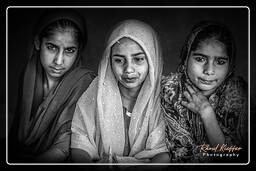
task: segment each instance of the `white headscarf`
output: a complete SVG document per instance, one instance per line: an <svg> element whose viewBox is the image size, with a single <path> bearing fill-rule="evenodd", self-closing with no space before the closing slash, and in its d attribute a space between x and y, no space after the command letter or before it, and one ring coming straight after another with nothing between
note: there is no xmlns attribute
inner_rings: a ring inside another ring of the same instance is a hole
<svg viewBox="0 0 256 171"><path fill-rule="evenodd" d="M98 71L98 77L92 83L85 93L81 97L77 104L72 124L72 139L71 148L81 148L90 154L93 159L97 159L101 156L103 152L109 153L109 149L118 156L123 156L125 141L125 131L123 113L123 107L120 93L117 81L112 71L110 55L112 46L119 40L124 37L132 39L140 45L145 52L149 66L149 70L138 96L132 112L129 129L129 139L131 148L129 156L138 159L148 159L154 157L156 154L167 151L165 144L165 136L164 131L165 127L160 106L160 81L162 70L162 54L157 35L150 26L140 21L134 20L125 20L118 25L113 31L108 40Z"/></svg>

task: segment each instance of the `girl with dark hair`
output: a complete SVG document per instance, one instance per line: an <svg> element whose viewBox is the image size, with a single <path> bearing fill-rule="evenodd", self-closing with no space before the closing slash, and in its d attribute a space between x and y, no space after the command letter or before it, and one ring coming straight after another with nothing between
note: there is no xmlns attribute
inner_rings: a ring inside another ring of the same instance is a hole
<svg viewBox="0 0 256 171"><path fill-rule="evenodd" d="M23 74L19 103L17 111L11 132L8 138L9 151L8 156L9 162L62 162L68 159L70 152L70 146L71 124L76 102L92 81L94 77L93 73L81 66L81 53L86 43L86 29L84 19L77 13L69 9L52 9L46 11L39 20L36 31L32 56L30 57Z"/></svg>
<svg viewBox="0 0 256 171"><path fill-rule="evenodd" d="M238 160L230 157L219 157L224 155L220 150L221 147L228 147L235 146L240 150L236 153L247 153L247 122L248 105L247 98L248 94L247 89L247 83L240 77L234 77L235 55L235 44L230 31L226 27L219 23L209 21L205 21L196 25L188 36L181 53L181 62L176 73L172 73L166 77L163 77L162 81L161 96L162 96L161 103L163 109L165 113L166 127L166 142L172 157L172 162L203 162L220 161L219 158L226 161L235 161L246 162L246 160L241 160L242 154ZM210 150L202 150L210 147L216 147L216 154ZM226 160L223 158L230 158Z"/></svg>

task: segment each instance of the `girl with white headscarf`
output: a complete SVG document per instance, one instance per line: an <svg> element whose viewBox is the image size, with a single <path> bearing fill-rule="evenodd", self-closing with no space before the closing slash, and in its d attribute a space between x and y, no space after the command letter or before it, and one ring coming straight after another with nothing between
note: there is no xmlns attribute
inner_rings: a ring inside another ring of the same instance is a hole
<svg viewBox="0 0 256 171"><path fill-rule="evenodd" d="M72 122L72 137L71 144L73 160L77 162L82 161L93 162L91 161L104 162L121 162L125 163L130 162L168 162L169 158L165 142L165 126L160 106L160 81L162 70L162 57L161 50L157 35L150 26L140 21L134 20L125 20L116 26L108 40L98 71L98 75L81 97L77 104ZM142 64L144 68L140 70ZM103 157L107 154L108 158ZM126 49L123 45L127 45Z"/></svg>

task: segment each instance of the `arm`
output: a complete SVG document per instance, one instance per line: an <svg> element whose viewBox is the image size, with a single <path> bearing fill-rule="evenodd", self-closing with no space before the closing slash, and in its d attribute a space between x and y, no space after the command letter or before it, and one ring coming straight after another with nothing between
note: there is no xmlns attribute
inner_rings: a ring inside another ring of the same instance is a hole
<svg viewBox="0 0 256 171"><path fill-rule="evenodd" d="M95 121L94 112L95 108L88 107L88 105L91 105L96 102L92 98L95 90L91 90L89 91L87 90L80 98L77 103L76 106L72 121L71 128L71 156L73 161L78 162L93 162L91 161L96 160L100 157L98 155L98 151L96 139L100 136L96 131L96 125ZM91 83L94 84L95 82Z"/></svg>
<svg viewBox="0 0 256 171"><path fill-rule="evenodd" d="M224 144L225 142L225 138L223 133L220 127L216 118L215 112L214 111L211 106L209 106L203 110L200 114L203 121L205 130L209 141L212 146L215 146L219 144Z"/></svg>
<svg viewBox="0 0 256 171"><path fill-rule="evenodd" d="M198 114L201 116L208 139L211 145L216 146L214 145L220 144L224 144L225 142L225 138L216 118L216 115L207 98L198 90L194 87L192 88L190 85L186 84L188 91L184 91L184 95L188 100L188 102L184 101L182 101L182 105L183 105L193 112Z"/></svg>
<svg viewBox="0 0 256 171"><path fill-rule="evenodd" d="M224 97L224 102L222 106L223 112L222 114L224 119L221 123L221 127L223 132L226 139L226 144L242 146L242 147L247 148L248 140L248 91L246 82L241 78L237 77L238 78L233 78L227 85L225 90L220 98L223 99Z"/></svg>
<svg viewBox="0 0 256 171"><path fill-rule="evenodd" d="M164 153L160 153L154 156L151 161L153 163L170 163L170 156L168 152L162 152Z"/></svg>
<svg viewBox="0 0 256 171"><path fill-rule="evenodd" d="M86 151L79 149L73 148L71 151L71 159L73 162L82 163L91 163L92 161L92 160L90 156Z"/></svg>
<svg viewBox="0 0 256 171"><path fill-rule="evenodd" d="M47 162L52 163L50 162L56 163L65 161L66 157L65 153L60 150L61 149L56 148L52 148L40 155L35 158L35 162Z"/></svg>
<svg viewBox="0 0 256 171"><path fill-rule="evenodd" d="M181 121L186 119L183 113L183 107L179 104L180 100L181 92L180 82L181 82L179 75L173 74L168 78L162 79L161 92L161 105L165 122L165 139L168 150L170 154L171 162L188 162L193 160L195 156L192 150L196 147L192 136L187 128L186 122Z"/></svg>

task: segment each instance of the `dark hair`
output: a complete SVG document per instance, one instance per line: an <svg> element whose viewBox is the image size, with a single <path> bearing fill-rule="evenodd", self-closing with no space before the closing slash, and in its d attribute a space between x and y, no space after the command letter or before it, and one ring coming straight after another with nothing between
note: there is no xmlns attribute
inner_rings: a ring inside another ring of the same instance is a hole
<svg viewBox="0 0 256 171"><path fill-rule="evenodd" d="M59 8L55 9L49 8L51 9L42 10L34 31L34 37L38 39L41 41L43 37L47 37L54 33L57 29L62 29L62 30L69 27L74 29L74 33L75 39L79 44L79 49L83 49L85 46L87 42L87 34L86 21L84 17L77 11L73 9L67 8Z"/></svg>
<svg viewBox="0 0 256 171"><path fill-rule="evenodd" d="M232 34L231 33L228 29L228 28L223 25L219 23L212 23L208 25L207 25L204 27L202 29L197 35L194 40L191 46L190 51L190 52L197 49L199 44L208 39L212 39L217 40L221 42L225 45L227 53L228 56L230 60L234 60L233 59L235 56L235 46ZM196 25L193 29L194 30L200 26ZM198 23L201 24L203 23Z"/></svg>
<svg viewBox="0 0 256 171"><path fill-rule="evenodd" d="M192 51L198 48L199 44L208 39L214 39L218 41L219 41L225 45L227 53L229 60L229 76L227 77L231 77L233 74L235 66L236 51L235 42L232 34L230 30L223 24L219 22L214 21L210 21L206 20L208 21L202 21L196 24L192 29L190 33L187 37L185 42L183 45L180 56L180 63L177 69L179 73L180 72L184 72L186 69L186 65L187 59Z"/></svg>
<svg viewBox="0 0 256 171"><path fill-rule="evenodd" d="M41 43L42 39L43 38L48 37L52 35L53 35L56 30L70 28L68 27L75 29L73 30L75 38L75 39L78 43L80 49L81 47L82 49L84 40L82 40L83 37L81 32L77 25L72 21L68 19L59 19L50 24L44 28L43 29L39 35L39 39Z"/></svg>

